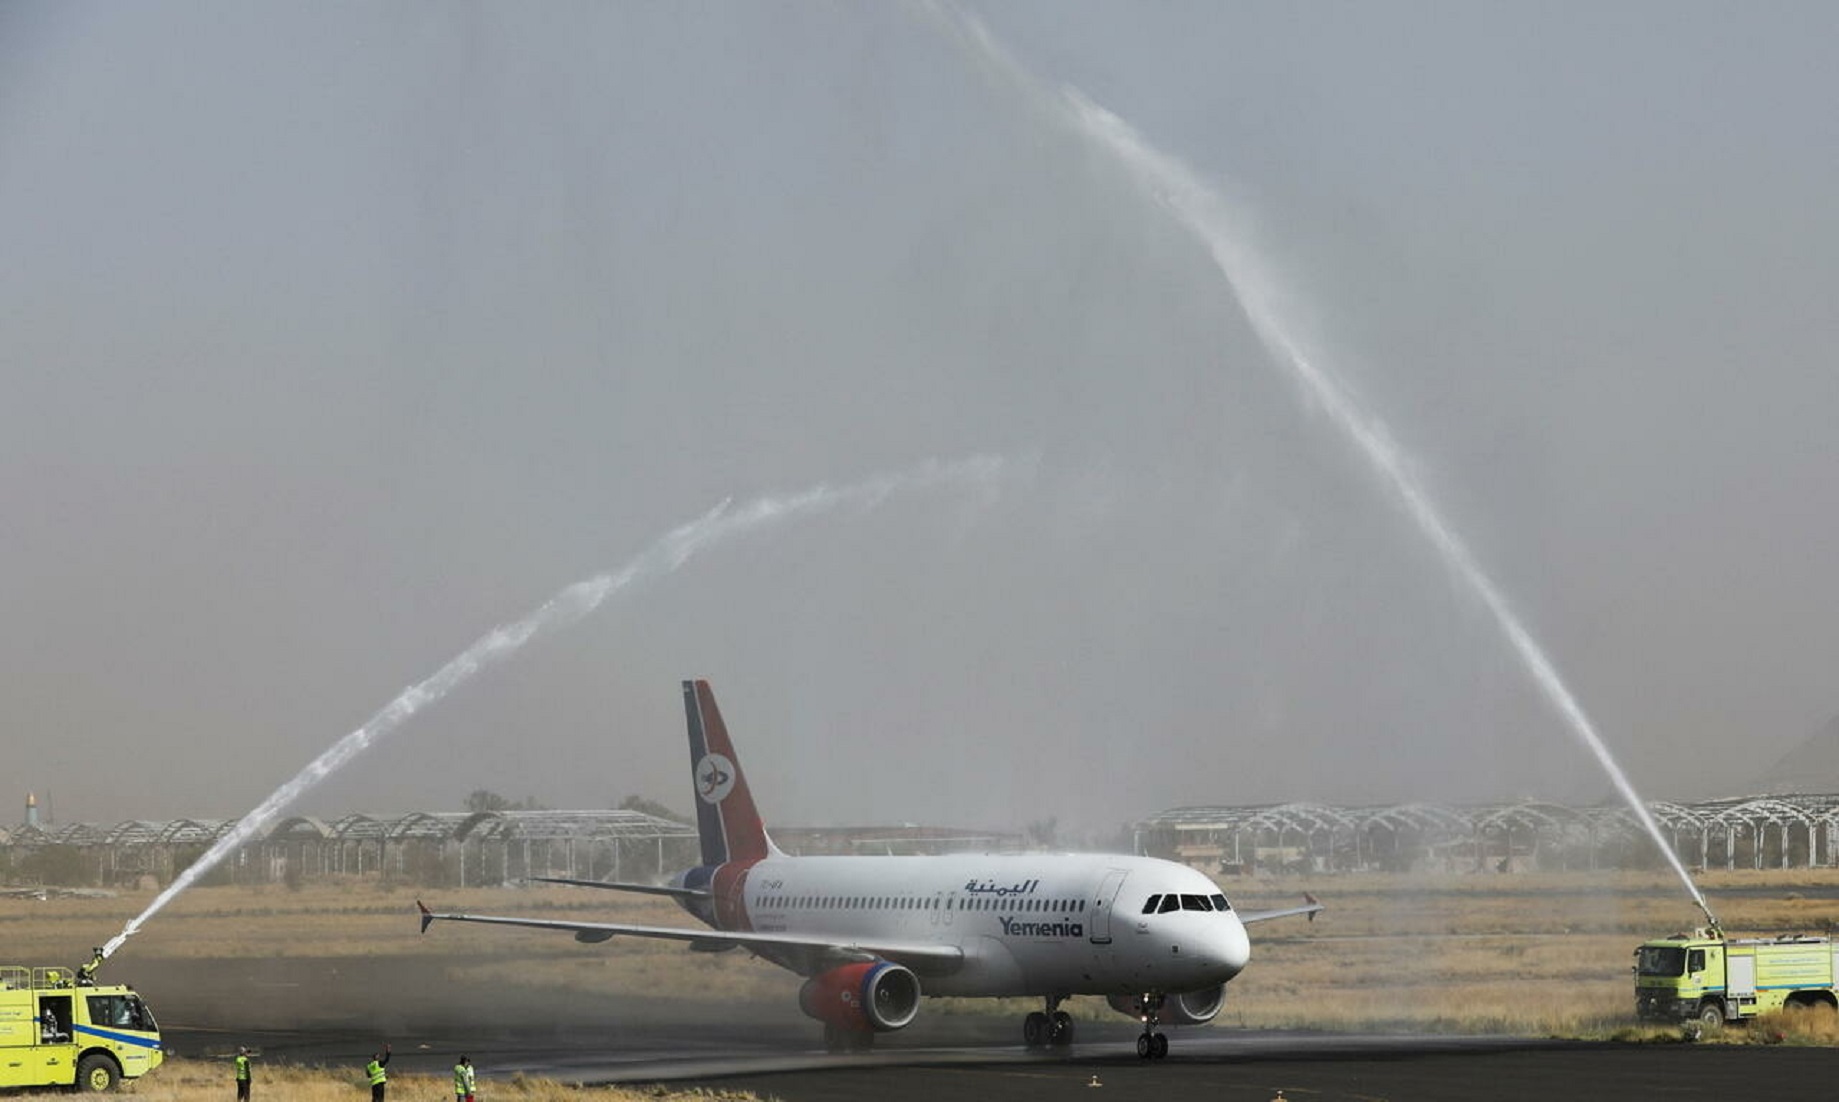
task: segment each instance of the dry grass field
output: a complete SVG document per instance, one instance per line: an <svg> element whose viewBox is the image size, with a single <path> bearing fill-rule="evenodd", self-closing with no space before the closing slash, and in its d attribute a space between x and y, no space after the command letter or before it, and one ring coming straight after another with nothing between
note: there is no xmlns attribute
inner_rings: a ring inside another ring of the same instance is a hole
<svg viewBox="0 0 1839 1102"><path fill-rule="evenodd" d="M1609 1037L1632 1027L1631 953L1639 941L1693 925L1697 914L1676 882L1660 874L1578 872L1498 875L1368 875L1228 881L1222 886L1245 911L1290 904L1307 888L1330 907L1314 924L1293 918L1253 926L1253 964L1231 987L1220 1024L1244 1028L1389 1029ZM782 1007L796 998L798 979L740 953L696 954L674 944L633 939L586 947L561 934L446 924L419 935L412 890L354 881L337 886L195 889L158 916L112 961L103 977L133 982L137 961L183 964L293 957L428 970L452 985L564 993L574 1000L612 1000L643 991L718 995L725 1004L770 1001ZM1701 882L1731 933L1823 932L1839 923L1839 870L1708 873ZM77 963L149 901L145 895L125 894L113 899L0 901L0 931L10 963ZM545 888L424 892L438 909L675 924L687 919L668 902L581 889ZM927 1012L1018 1015L1030 1006L1020 1001L936 1000ZM1799 1020L1774 1029L1817 1043L1832 1024ZM1069 1008L1090 1018L1110 1015L1098 1000L1081 999Z"/></svg>
<svg viewBox="0 0 1839 1102"><path fill-rule="evenodd" d="M481 1085L480 1098L499 1102L748 1102L758 1096L743 1092L699 1090L674 1091L566 1085L551 1080L518 1078ZM253 1098L291 1102L346 1102L369 1097L354 1074L319 1068L261 1066L256 1070L252 1091ZM125 1088L145 1102L219 1102L231 1092L225 1067L221 1062L171 1060L151 1075ZM423 1100L451 1098L451 1081L446 1077L395 1075L390 1078L390 1097Z"/></svg>

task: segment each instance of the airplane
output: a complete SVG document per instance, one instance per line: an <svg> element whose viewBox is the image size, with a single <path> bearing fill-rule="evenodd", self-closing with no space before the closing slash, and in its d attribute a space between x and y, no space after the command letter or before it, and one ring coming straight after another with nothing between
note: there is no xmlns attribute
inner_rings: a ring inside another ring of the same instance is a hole
<svg viewBox="0 0 1839 1102"><path fill-rule="evenodd" d="M1113 1009L1143 1022L1136 1053L1146 1060L1166 1056L1169 1042L1158 1026L1204 1024L1221 1011L1227 985L1251 958L1247 924L1324 910L1312 895L1300 906L1254 913L1238 913L1209 878L1187 866L1156 858L1110 855L787 856L772 844L707 680L683 681L702 861L663 886L544 877L536 880L672 897L705 929L434 912L418 901L423 934L434 921L473 922L568 931L585 944L623 936L678 940L699 951L743 949L806 978L798 1000L803 1013L823 1023L826 1046L833 1052L867 1050L877 1034L899 1030L914 1022L924 996L1040 997L1044 1007L1025 1016L1022 1037L1030 1049L1070 1046L1075 1022L1060 1005L1073 995L1102 995Z"/></svg>

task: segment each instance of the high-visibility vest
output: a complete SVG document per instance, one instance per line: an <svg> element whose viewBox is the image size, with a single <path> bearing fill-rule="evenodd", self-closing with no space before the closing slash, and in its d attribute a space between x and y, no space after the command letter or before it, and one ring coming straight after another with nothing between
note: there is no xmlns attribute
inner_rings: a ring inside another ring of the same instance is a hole
<svg viewBox="0 0 1839 1102"><path fill-rule="evenodd" d="M369 1084L373 1086L385 1083L387 1079L387 1074L384 1065L374 1059L366 1065L365 1071L368 1077Z"/></svg>
<svg viewBox="0 0 1839 1102"><path fill-rule="evenodd" d="M466 1064L457 1064L454 1068L454 1093L459 1096L468 1095L474 1093L474 1073L472 1067Z"/></svg>
<svg viewBox="0 0 1839 1102"><path fill-rule="evenodd" d="M235 1059L235 1077L237 1081L249 1081L251 1077L249 1060L247 1056L239 1054Z"/></svg>

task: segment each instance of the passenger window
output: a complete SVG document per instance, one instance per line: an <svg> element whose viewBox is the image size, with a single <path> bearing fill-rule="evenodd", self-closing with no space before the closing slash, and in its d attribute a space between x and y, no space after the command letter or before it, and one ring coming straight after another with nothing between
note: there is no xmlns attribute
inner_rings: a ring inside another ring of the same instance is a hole
<svg viewBox="0 0 1839 1102"><path fill-rule="evenodd" d="M1177 894L1171 893L1164 896L1159 908L1158 913L1169 913L1180 909L1180 898Z"/></svg>

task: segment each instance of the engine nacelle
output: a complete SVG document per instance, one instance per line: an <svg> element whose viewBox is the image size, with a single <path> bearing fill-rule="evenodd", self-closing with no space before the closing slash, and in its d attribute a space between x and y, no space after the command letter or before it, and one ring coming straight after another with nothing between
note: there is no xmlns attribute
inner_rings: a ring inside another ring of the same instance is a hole
<svg viewBox="0 0 1839 1102"><path fill-rule="evenodd" d="M1215 986L1184 993L1150 996L1147 1004L1144 996L1111 995L1106 999L1110 1007L1119 1013L1142 1020L1154 1009L1160 1023L1174 1025L1192 1025L1203 1024L1215 1018L1223 1007L1225 995L1225 983Z"/></svg>
<svg viewBox="0 0 1839 1102"><path fill-rule="evenodd" d="M801 1010L810 1017L844 1030L857 1032L898 1030L910 1024L918 1013L921 992L918 979L910 969L888 962L865 962L838 967L809 979L800 991L799 1002Z"/></svg>

